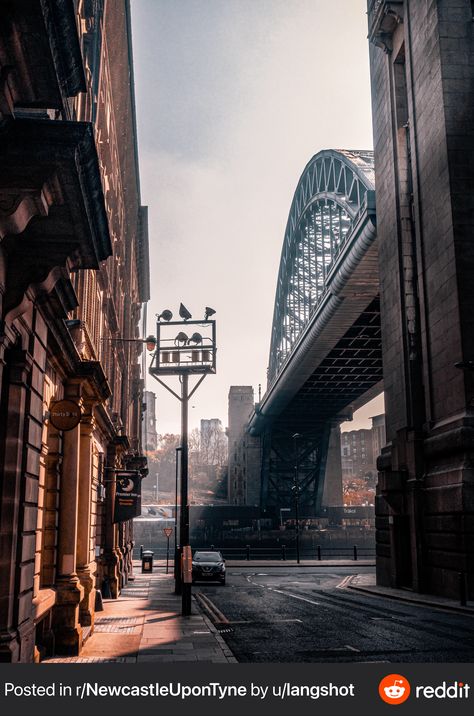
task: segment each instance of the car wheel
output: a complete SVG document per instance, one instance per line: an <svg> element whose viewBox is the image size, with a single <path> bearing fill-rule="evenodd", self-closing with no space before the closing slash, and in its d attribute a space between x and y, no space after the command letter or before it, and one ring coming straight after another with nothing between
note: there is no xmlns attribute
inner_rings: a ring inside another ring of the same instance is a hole
<svg viewBox="0 0 474 716"><path fill-rule="evenodd" d="M225 576L224 578L220 580L220 583L223 585L227 584L226 583L226 581Z"/></svg>

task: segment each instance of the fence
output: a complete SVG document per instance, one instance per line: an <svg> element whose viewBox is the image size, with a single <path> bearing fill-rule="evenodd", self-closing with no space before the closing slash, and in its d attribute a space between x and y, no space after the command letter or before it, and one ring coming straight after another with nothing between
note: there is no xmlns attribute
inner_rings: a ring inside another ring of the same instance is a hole
<svg viewBox="0 0 474 716"><path fill-rule="evenodd" d="M193 551L202 550L202 551L219 550L222 554L225 560L232 560L247 561L262 560L277 561L296 560L296 547L285 545L278 547L258 547L247 545L236 547L225 547L221 548L217 545L193 546ZM360 559L369 559L375 557L375 547L353 545L349 547L331 547L318 545L310 548L300 548L300 559L318 561L336 559L350 559L356 561ZM155 559L166 559L166 548L160 545L153 545L145 544L144 549L153 549ZM135 545L134 552L134 558L138 559L140 555L140 546Z"/></svg>

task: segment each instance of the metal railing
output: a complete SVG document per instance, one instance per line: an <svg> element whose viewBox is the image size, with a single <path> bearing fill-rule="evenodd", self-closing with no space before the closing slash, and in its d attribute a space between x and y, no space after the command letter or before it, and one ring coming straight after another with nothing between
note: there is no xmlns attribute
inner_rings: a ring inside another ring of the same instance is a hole
<svg viewBox="0 0 474 716"><path fill-rule="evenodd" d="M243 561L256 561L260 560L277 561L296 560L296 546L282 545L278 547L258 547L251 545L244 545L237 547L225 547L221 548L217 545L193 546L193 552L198 550L205 551L219 550L226 560ZM354 545L346 547L329 547L325 545L317 545L309 548L300 548L300 558L304 561L314 560L315 562L325 560L340 559L357 561L359 559L370 559L375 557L375 547ZM155 559L164 559L166 555L166 548L160 545L146 544L143 548L153 550ZM134 558L138 559L140 555L140 546L136 545L134 549Z"/></svg>

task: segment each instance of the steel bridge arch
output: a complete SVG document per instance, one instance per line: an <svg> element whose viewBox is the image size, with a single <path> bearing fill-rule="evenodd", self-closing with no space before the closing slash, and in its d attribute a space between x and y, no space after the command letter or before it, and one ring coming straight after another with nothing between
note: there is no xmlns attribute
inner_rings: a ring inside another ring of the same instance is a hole
<svg viewBox="0 0 474 716"><path fill-rule="evenodd" d="M375 194L373 151L323 150L316 154L305 167L295 191L286 227L277 282L270 347L268 374L268 390L277 378L300 336L327 296L328 292L337 293L337 283L334 279L334 270L341 252L347 252L348 245L369 205L374 206Z"/></svg>

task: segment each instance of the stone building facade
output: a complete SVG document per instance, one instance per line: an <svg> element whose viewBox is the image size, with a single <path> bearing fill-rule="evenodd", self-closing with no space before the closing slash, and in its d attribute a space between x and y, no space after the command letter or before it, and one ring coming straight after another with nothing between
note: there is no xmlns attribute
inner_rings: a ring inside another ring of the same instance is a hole
<svg viewBox="0 0 474 716"><path fill-rule="evenodd" d="M474 264L474 165L472 161L474 60L473 8L470 0L391 1L369 0L368 9L381 293L381 310L387 443L378 462L379 476L377 500L377 582L457 598L465 584L469 595L474 598L474 487L472 466L474 455L474 371L474 286L472 268Z"/></svg>
<svg viewBox="0 0 474 716"><path fill-rule="evenodd" d="M143 385L138 360L143 344L137 342L142 303L149 298L147 221L146 208L141 206L137 155L129 6L127 0L12 0L0 4L0 393L0 662L30 662L52 653L77 655L94 627L96 589L115 597L131 574L132 522L114 524L115 469L124 468L147 472L140 442ZM57 429L50 418L54 404L61 399L72 399L80 409L80 422L70 430Z"/></svg>

